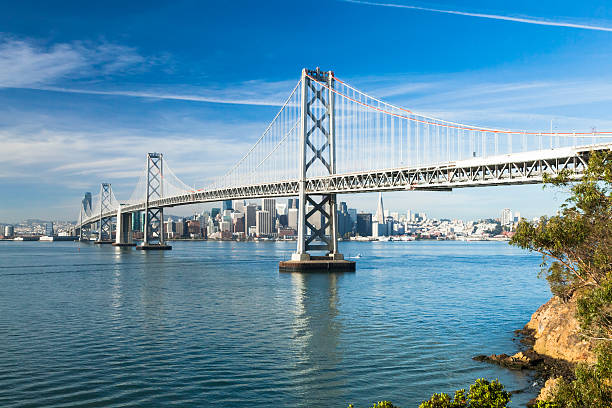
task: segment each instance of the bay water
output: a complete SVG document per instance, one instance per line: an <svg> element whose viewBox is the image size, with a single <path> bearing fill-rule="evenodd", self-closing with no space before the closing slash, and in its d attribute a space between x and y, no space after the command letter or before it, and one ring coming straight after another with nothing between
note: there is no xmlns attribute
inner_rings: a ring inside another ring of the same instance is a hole
<svg viewBox="0 0 612 408"><path fill-rule="evenodd" d="M537 278L540 257L499 242L418 241L414 242L340 242L340 251L349 258L359 255L356 273L332 274L279 274L278 262L289 258L296 242L204 242L173 242L173 251L148 252L75 242L0 242L0 407L203 407L211 405L229 407L346 407L350 402L361 408L384 398L404 408L415 407L436 392L448 392L467 387L477 378L500 379L509 391L524 390L513 396L512 407L522 406L536 394L530 375L471 360L474 355L519 351L512 331L523 327L535 310L550 297L546 282Z"/></svg>

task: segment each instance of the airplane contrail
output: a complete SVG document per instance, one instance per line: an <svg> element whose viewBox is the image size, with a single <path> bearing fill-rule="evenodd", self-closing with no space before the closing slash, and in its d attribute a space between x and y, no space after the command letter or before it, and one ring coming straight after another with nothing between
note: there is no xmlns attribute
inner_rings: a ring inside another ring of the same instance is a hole
<svg viewBox="0 0 612 408"><path fill-rule="evenodd" d="M381 3L358 0L341 0L341 1L358 4L383 7L387 7L408 9L431 12L448 14L500 20L539 25L548 26L564 27L589 30L597 31L612 32L612 27L607 27L556 21L545 20L532 17L516 17L500 15L479 13L468 12L453 10L437 9L411 5L388 3Z"/></svg>

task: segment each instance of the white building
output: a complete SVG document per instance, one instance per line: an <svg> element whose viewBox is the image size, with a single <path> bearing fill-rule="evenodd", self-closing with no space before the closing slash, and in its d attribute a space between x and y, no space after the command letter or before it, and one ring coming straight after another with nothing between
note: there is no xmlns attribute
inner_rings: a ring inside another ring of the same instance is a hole
<svg viewBox="0 0 612 408"><path fill-rule="evenodd" d="M513 215L512 211L508 208L506 208L502 210L500 219L501 225L505 226L512 225L513 221Z"/></svg>

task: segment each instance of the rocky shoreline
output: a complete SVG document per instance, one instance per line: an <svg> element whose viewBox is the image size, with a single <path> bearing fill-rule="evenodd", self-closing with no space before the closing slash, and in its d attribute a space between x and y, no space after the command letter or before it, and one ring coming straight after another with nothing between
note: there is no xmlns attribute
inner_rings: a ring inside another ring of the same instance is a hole
<svg viewBox="0 0 612 408"><path fill-rule="evenodd" d="M496 364L512 370L526 370L534 372L534 381L541 387L539 395L536 399L532 400L528 406L539 399L545 400L550 396L561 377L568 381L574 380L574 369L578 363L594 363L593 343L586 340L579 334L579 323L575 317L576 303L575 298L566 301L553 297L536 311L523 329L517 330L514 333L524 349L513 355L500 354L474 356L473 360Z"/></svg>

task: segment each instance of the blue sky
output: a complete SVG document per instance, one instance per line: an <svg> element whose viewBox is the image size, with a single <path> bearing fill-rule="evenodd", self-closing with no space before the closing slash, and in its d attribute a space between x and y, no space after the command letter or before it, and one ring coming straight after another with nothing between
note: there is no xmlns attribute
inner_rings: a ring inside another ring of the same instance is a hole
<svg viewBox="0 0 612 408"><path fill-rule="evenodd" d="M162 151L175 173L189 185L202 186L229 167L254 143L294 85L303 67L331 69L340 77L368 93L419 112L476 125L546 131L552 119L555 129L612 130L612 9L603 2L538 1L490 2L480 1L387 1L359 2L337 1L321 2L198 2L194 1L142 2L108 1L98 5L80 2L2 2L0 21L0 222L15 222L26 218L75 219L83 192L98 190L100 181L112 182L118 198L127 198L136 183L147 151ZM386 207L392 210L414 209L439 217L477 218L497 216L505 206L530 217L553 212L564 195L536 186L454 190L450 193L405 192L385 195ZM375 195L344 196L352 207L375 210Z"/></svg>

